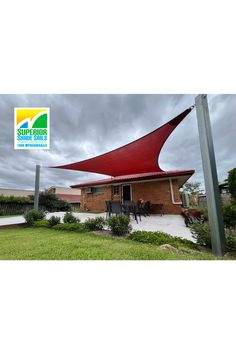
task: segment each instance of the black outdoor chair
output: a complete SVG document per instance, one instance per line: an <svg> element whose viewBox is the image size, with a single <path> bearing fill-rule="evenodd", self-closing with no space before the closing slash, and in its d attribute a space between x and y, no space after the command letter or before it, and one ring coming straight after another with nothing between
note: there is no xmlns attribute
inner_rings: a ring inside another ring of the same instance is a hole
<svg viewBox="0 0 236 354"><path fill-rule="evenodd" d="M150 212L149 214L151 204L150 201L147 201L143 203L139 201L137 203L136 211L138 215L146 217L146 216L150 216Z"/></svg>
<svg viewBox="0 0 236 354"><path fill-rule="evenodd" d="M111 201L105 201L106 205L106 218L111 216L111 203L110 205Z"/></svg>
<svg viewBox="0 0 236 354"><path fill-rule="evenodd" d="M124 201L122 205L123 213L128 216L130 216L130 214L132 211L132 203L133 205L132 201Z"/></svg>
<svg viewBox="0 0 236 354"><path fill-rule="evenodd" d="M150 212L149 214L151 204L150 201L146 201L145 203L144 201L143 210L144 216L150 216Z"/></svg>
<svg viewBox="0 0 236 354"><path fill-rule="evenodd" d="M120 201L110 201L111 213L112 214L116 214L116 216L120 214L122 214L122 205Z"/></svg>
<svg viewBox="0 0 236 354"><path fill-rule="evenodd" d="M138 215L140 219L141 222L141 214L140 205L139 207L138 203L131 202L128 204L123 204L124 212L125 215L130 216L131 213L138 224Z"/></svg>
<svg viewBox="0 0 236 354"><path fill-rule="evenodd" d="M138 203L133 203L132 209L133 207L133 212L135 219L137 222L138 224L138 215L141 222L141 215L143 215L143 208L140 202L136 202Z"/></svg>
<svg viewBox="0 0 236 354"><path fill-rule="evenodd" d="M131 216L129 215L133 215L133 216L137 223L138 223L138 215L140 218L140 222L141 220L141 214L140 209L138 203L135 203L131 201L124 201L122 205L123 213L129 217Z"/></svg>

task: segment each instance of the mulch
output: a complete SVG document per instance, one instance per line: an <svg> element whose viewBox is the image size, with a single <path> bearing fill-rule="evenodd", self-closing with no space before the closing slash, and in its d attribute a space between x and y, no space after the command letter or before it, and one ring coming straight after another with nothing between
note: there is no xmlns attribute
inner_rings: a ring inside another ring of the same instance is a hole
<svg viewBox="0 0 236 354"><path fill-rule="evenodd" d="M26 227L26 223L23 223L19 224L14 224L4 225L0 225L0 229L9 229L19 227L19 228Z"/></svg>

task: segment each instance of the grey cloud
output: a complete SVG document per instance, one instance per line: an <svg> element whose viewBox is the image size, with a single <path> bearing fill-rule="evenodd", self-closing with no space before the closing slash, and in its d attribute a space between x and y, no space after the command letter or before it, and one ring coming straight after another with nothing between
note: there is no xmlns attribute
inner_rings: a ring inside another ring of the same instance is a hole
<svg viewBox="0 0 236 354"><path fill-rule="evenodd" d="M52 166L79 161L109 151L132 141L150 132L177 115L194 103L194 95L111 95L0 95L0 187L19 188L26 188L30 189L34 187L34 174L35 164L39 163L44 166ZM209 101L219 179L222 180L227 177L227 171L235 166L236 134L235 114L236 108L236 95L208 95ZM196 116L196 112L194 109L189 116L179 125L169 138L164 146L160 156L160 164L163 169L195 169L196 173L191 179L203 182L201 159ZM16 106L49 106L51 118L51 146L50 150L27 151L13 150L13 111ZM43 168L41 175L41 189L53 185L68 186L72 184L104 177L100 175L74 171Z"/></svg>

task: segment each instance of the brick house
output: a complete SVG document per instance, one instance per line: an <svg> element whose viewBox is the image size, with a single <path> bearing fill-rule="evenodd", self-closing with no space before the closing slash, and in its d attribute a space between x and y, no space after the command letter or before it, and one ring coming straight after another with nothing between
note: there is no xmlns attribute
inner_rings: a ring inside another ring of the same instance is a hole
<svg viewBox="0 0 236 354"><path fill-rule="evenodd" d="M94 181L71 186L73 188L77 188L81 189L81 202L80 209L86 211L84 210L98 211L102 212L106 210L105 200L120 200L121 202L128 201L137 201L141 198L146 201L150 201L152 205L151 211L155 214L155 205L163 204L163 212L166 214L180 214L182 202L180 198L179 189L193 173L191 169L190 171L173 171L158 173L151 173L137 174L126 176L122 176Z"/></svg>
<svg viewBox="0 0 236 354"><path fill-rule="evenodd" d="M173 214L180 214L182 201L181 203L179 188L191 177L194 172L193 170L170 171L163 171L160 167L158 161L161 150L166 140L172 132L178 125L191 111L193 107L190 107L176 117L159 128L144 136L128 144L106 153L86 160L73 163L66 165L53 167L58 168L90 172L111 176L112 177L99 180L76 184L70 187L81 189L81 210L100 211L106 211L106 200L132 201L136 202L141 198L146 201L150 201L153 206L163 203L164 209L164 213Z"/></svg>

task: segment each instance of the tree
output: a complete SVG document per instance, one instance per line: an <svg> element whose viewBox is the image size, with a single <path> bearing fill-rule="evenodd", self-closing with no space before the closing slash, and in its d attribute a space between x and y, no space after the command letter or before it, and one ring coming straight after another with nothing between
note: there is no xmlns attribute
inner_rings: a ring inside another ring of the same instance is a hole
<svg viewBox="0 0 236 354"><path fill-rule="evenodd" d="M200 187L201 183L199 182L186 182L183 186L183 192L185 192L191 195L196 195L200 193Z"/></svg>
<svg viewBox="0 0 236 354"><path fill-rule="evenodd" d="M228 185L229 191L231 195L232 199L233 202L236 203L236 168L235 168L230 171L229 170L228 177Z"/></svg>
<svg viewBox="0 0 236 354"><path fill-rule="evenodd" d="M61 200L59 200L55 194L46 190L44 191L46 192L41 192L39 196L39 205L44 206L46 209L47 210L51 212L56 211L67 211L71 209L70 205L68 202ZM31 196L32 200L34 197L35 196Z"/></svg>
<svg viewBox="0 0 236 354"><path fill-rule="evenodd" d="M197 196L200 192L200 187L201 183L199 182L186 182L183 186L182 188L183 192L188 194L189 196L189 201L191 206L193 207L197 205L198 205L198 201Z"/></svg>

